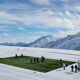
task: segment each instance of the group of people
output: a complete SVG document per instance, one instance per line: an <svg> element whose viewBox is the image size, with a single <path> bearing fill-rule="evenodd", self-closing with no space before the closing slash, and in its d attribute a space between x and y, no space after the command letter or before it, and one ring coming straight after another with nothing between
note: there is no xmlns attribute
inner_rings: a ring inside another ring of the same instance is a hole
<svg viewBox="0 0 80 80"><path fill-rule="evenodd" d="M39 59L37 58L32 59L31 57L30 62L31 63L35 62L33 63L39 63Z"/></svg>
<svg viewBox="0 0 80 80"><path fill-rule="evenodd" d="M33 58L33 60L31 57L30 62L31 63L39 63L40 62L38 56L37 58ZM45 57L43 55L41 58L41 62L44 62L45 61Z"/></svg>
<svg viewBox="0 0 80 80"><path fill-rule="evenodd" d="M18 56L19 55L15 54L15 58L18 58ZM21 53L21 57L23 57L23 53Z"/></svg>
<svg viewBox="0 0 80 80"><path fill-rule="evenodd" d="M67 63L63 63L63 67L64 71L65 69L68 65Z"/></svg>
<svg viewBox="0 0 80 80"><path fill-rule="evenodd" d="M75 68L75 72L79 71L78 70L78 66L76 64L75 66L71 65L71 72L74 72L74 68Z"/></svg>
<svg viewBox="0 0 80 80"><path fill-rule="evenodd" d="M71 65L71 72L75 72L80 71L80 61L78 60L77 64L73 65ZM63 67L64 71L65 69L68 65L65 63L63 63Z"/></svg>

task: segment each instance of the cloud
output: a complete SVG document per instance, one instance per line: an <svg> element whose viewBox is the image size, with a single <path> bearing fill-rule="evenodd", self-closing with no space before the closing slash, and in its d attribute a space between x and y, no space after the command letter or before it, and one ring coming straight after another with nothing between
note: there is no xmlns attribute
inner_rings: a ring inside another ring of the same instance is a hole
<svg viewBox="0 0 80 80"><path fill-rule="evenodd" d="M30 27L28 26L34 27L32 26L36 27L53 28L55 27L56 28L61 28L65 27L63 28L73 29L74 27L76 28L79 23L80 19L79 14L75 14L74 12L72 13L68 10L65 9L67 8L64 8L65 10L62 12L58 10L55 11L51 8L40 8L34 9L34 11L30 9L32 8L28 7L27 6L27 5L19 3L14 5L12 4L11 3L12 7L11 7L7 4L3 6L0 6L3 8L3 12L1 9L0 14L0 23L5 24L14 24L16 25L20 23L20 25L26 25L27 28L27 26ZM46 3L47 1L47 3L50 1L46 0L32 0L33 2ZM20 9L20 12L18 12L18 15L15 10L16 9ZM14 11L12 14L10 11L10 10ZM78 15L78 21L76 21L77 19L76 15L77 17ZM4 10L7 8L8 11ZM68 0L63 0L66 1ZM17 7L14 6L16 5ZM58 6L57 4L56 6Z"/></svg>
<svg viewBox="0 0 80 80"><path fill-rule="evenodd" d="M12 42L14 43L15 42L21 42L30 43L34 41L40 37L41 36L28 36L26 37L15 37L17 38L12 37L14 38L9 41Z"/></svg>
<svg viewBox="0 0 80 80"><path fill-rule="evenodd" d="M16 24L16 26L19 22L20 23L24 25L26 25L26 27L29 26L40 27L44 28L42 27L46 28L50 27L48 28L64 28L73 29L77 27L79 27L80 15L78 14L75 15L75 14L68 12L70 11L64 11L66 12L61 14L61 12L55 13L53 11L49 10L45 11L47 12L40 10L42 11L37 12L39 11L36 11L32 14L29 15L25 14L27 15L23 14L21 15L17 14L19 15L15 14L11 14L3 11L1 12L0 13L1 14L0 19L1 19L0 22L6 24ZM22 28L19 28L20 31ZM43 15L40 15L41 14Z"/></svg>
<svg viewBox="0 0 80 80"><path fill-rule="evenodd" d="M25 29L23 27L19 27L16 29L23 31Z"/></svg>
<svg viewBox="0 0 80 80"><path fill-rule="evenodd" d="M65 11L65 12L67 16L71 16L71 13L69 11Z"/></svg>
<svg viewBox="0 0 80 80"><path fill-rule="evenodd" d="M52 29L57 28L64 28L68 30L68 32L61 31L56 34L61 34L61 36L69 35L68 34L68 33L70 34L75 33L75 29L77 33L78 31L79 33L80 27L79 29L80 25L80 5L79 0L70 0L72 1L68 0L31 0L32 3L26 4L28 3L20 3L20 2L13 4L15 3L10 3L0 4L0 23L6 25L8 27L2 26L4 27L0 27L0 31L9 31L9 28L11 29L11 27L21 26L22 27L18 27L17 30L24 30L24 25L27 29L27 27L44 28L54 28ZM35 34L48 34L50 33L40 32L35 31ZM7 25L11 25L13 26L9 26ZM34 3L34 5L31 4ZM36 4L38 5L35 5Z"/></svg>
<svg viewBox="0 0 80 80"><path fill-rule="evenodd" d="M9 3L6 3L2 4L4 3L0 4L1 7L0 8L1 11L5 10L3 11L10 11L14 12L15 10L15 12L24 11L28 10L30 7L28 4L20 3L11 3L7 2Z"/></svg>
<svg viewBox="0 0 80 80"><path fill-rule="evenodd" d="M0 31L9 31L9 29L7 29L7 26L0 26Z"/></svg>
<svg viewBox="0 0 80 80"><path fill-rule="evenodd" d="M4 34L0 34L0 43L5 43L6 42L11 43L15 43L19 42L28 43L35 41L36 39L40 37L41 36L29 36L25 37L27 36L21 37L15 37L6 33L2 33Z"/></svg>
<svg viewBox="0 0 80 80"><path fill-rule="evenodd" d="M11 35L10 35L6 33L2 33L4 34L0 34L0 38L11 38Z"/></svg>
<svg viewBox="0 0 80 80"><path fill-rule="evenodd" d="M61 1L66 3L67 2L70 0L61 0Z"/></svg>
<svg viewBox="0 0 80 80"><path fill-rule="evenodd" d="M39 32L35 31L37 32L31 32L29 33L34 34L38 36L49 35L51 33L43 31L37 31Z"/></svg>
<svg viewBox="0 0 80 80"><path fill-rule="evenodd" d="M80 31L80 29L76 30L72 30L66 31L60 31L52 36L57 40L58 39L60 39L66 37L69 35L73 35L79 33Z"/></svg>
<svg viewBox="0 0 80 80"><path fill-rule="evenodd" d="M76 10L80 11L80 6L76 6L75 9L78 9Z"/></svg>
<svg viewBox="0 0 80 80"><path fill-rule="evenodd" d="M16 24L16 21L14 15L7 13L9 12L4 11L0 11L0 23L3 24Z"/></svg>
<svg viewBox="0 0 80 80"><path fill-rule="evenodd" d="M50 4L49 0L31 0L31 2L39 5L50 5Z"/></svg>
<svg viewBox="0 0 80 80"><path fill-rule="evenodd" d="M63 16L63 13L62 12L58 12L59 15L62 16Z"/></svg>
<svg viewBox="0 0 80 80"><path fill-rule="evenodd" d="M55 12L51 10L47 9L43 10L45 9L43 9L39 10L31 11L34 13L30 14L25 14L27 13L19 14L11 14L7 12L3 11L0 11L0 20L1 18L0 23L7 24L16 24L16 26L19 22L21 25L26 25L26 27L29 26L27 27L32 26L33 27L34 25L34 27L49 28L62 28L73 29L79 27L80 15L78 14L72 13L69 11L64 11L64 13L60 12ZM19 28L20 31L22 28Z"/></svg>

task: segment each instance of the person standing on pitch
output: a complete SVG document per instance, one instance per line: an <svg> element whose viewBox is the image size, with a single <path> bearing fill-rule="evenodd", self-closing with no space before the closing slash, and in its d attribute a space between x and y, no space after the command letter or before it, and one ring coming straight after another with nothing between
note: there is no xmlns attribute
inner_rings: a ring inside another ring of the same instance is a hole
<svg viewBox="0 0 80 80"><path fill-rule="evenodd" d="M74 70L74 66L72 64L71 66L71 72L75 71Z"/></svg>
<svg viewBox="0 0 80 80"><path fill-rule="evenodd" d="M67 64L63 63L63 70L65 70L66 65Z"/></svg>
<svg viewBox="0 0 80 80"><path fill-rule="evenodd" d="M76 66L75 64L75 72L77 72L78 68L77 64Z"/></svg>

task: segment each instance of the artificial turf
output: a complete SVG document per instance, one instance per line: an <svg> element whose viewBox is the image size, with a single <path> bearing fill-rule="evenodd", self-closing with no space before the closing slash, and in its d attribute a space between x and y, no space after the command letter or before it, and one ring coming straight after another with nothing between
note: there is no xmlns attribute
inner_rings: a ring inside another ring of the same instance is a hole
<svg viewBox="0 0 80 80"><path fill-rule="evenodd" d="M34 60L31 64L30 60L32 59L32 60L36 57L22 56L18 56L17 58L15 57L1 58L0 59L0 63L1 63L14 66L26 69L28 69L41 72L48 72L62 67L62 64L63 63L67 63L69 65L74 63L75 62L66 61L62 61L62 62L61 64L60 60L51 59L47 59L47 57L44 62L41 62L41 58L39 58L39 63L34 63Z"/></svg>

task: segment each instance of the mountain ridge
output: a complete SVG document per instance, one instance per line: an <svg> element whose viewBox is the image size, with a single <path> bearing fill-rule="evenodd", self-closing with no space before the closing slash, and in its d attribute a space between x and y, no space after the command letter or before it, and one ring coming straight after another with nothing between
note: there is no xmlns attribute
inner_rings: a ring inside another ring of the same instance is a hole
<svg viewBox="0 0 80 80"><path fill-rule="evenodd" d="M54 41L54 40L53 36L49 35L45 36L43 36L39 38L33 42L26 44L28 43L22 43L20 42L15 44L13 43L0 43L0 45L12 46L16 46L27 47L32 47L45 48L52 48L61 49L74 50L80 50L80 33L73 35L68 35L68 36L58 40Z"/></svg>

